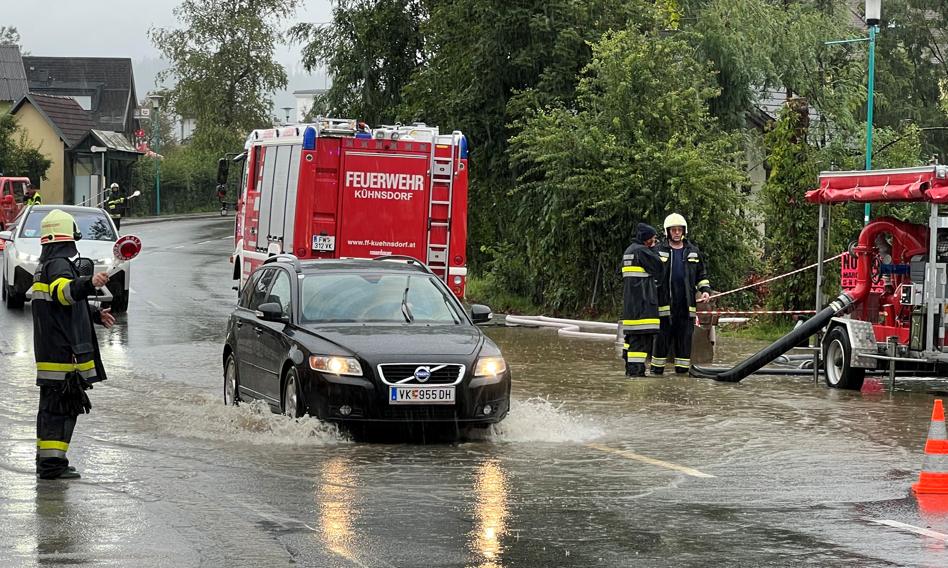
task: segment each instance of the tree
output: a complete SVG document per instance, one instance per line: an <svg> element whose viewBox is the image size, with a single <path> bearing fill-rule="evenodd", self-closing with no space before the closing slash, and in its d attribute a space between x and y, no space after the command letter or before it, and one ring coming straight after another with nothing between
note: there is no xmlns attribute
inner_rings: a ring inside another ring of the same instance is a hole
<svg viewBox="0 0 948 568"><path fill-rule="evenodd" d="M172 66L159 74L159 80L172 79L175 83L164 103L179 115L197 118L197 129L221 129L236 138L257 127L270 124L271 95L275 90L286 86L287 78L284 68L274 60L274 47L283 40L278 25L294 12L300 0L185 0L173 11L185 28L181 29L151 29L149 33L152 41Z"/></svg>
<svg viewBox="0 0 948 568"><path fill-rule="evenodd" d="M290 34L297 41L303 43L302 60L307 72L324 65L333 79L329 91L314 102L314 108L335 116L359 118L372 125L395 122L396 109L402 102L402 91L421 62L423 43L420 27L426 16L425 4L420 0L338 0L333 10L333 22L328 24L301 23L292 28Z"/></svg>
<svg viewBox="0 0 948 568"><path fill-rule="evenodd" d="M740 282L750 263L751 228L740 213L744 200L739 189L746 183L738 138L721 130L709 112L708 103L717 93L710 66L693 58L693 49L682 40L642 32L634 27L606 35L592 47L592 58L578 87L575 105L562 105L539 110L519 123L520 131L511 141L512 160L520 173L519 183L507 205L514 213L511 230L518 234L530 275L520 291L536 290L535 300L556 309L574 311L589 305L597 293L613 300L606 306L615 309L621 283L615 269L636 221L659 223L672 210L686 215L701 246L711 251L709 266L720 289Z"/></svg>
<svg viewBox="0 0 948 568"><path fill-rule="evenodd" d="M472 266L476 268L484 259L479 247L517 241L517 235L510 231L507 195L515 185L517 173L508 160L508 140L516 133L519 122L528 110L559 102L569 103L573 100L580 71L589 63L592 53L591 46L607 30L624 28L629 21L636 21L646 28L653 27L653 12L648 2L615 0L530 0L518 2L499 0L475 0L468 2L430 2L429 17L422 26L425 47L423 62L403 92L405 103L399 113L403 122L421 121L465 132L471 144L470 234Z"/></svg>
<svg viewBox="0 0 948 568"><path fill-rule="evenodd" d="M21 37L16 27L14 26L0 26L0 45L8 45L21 46Z"/></svg>
<svg viewBox="0 0 948 568"><path fill-rule="evenodd" d="M37 147L32 146L26 138L25 133L21 132L14 117L10 114L0 115L0 174L7 176L23 176L28 177L35 183L39 183L41 179L46 179L46 173L52 162L42 154Z"/></svg>
<svg viewBox="0 0 948 568"><path fill-rule="evenodd" d="M854 129L858 120L856 113L866 98L865 81L865 44L850 46L826 46L825 42L863 33L852 26L852 15L843 3L808 0L710 0L690 3L688 20L694 23L684 27L684 36L698 48L700 55L713 61L721 93L710 102L712 111L727 127L738 129L744 126L746 113L754 108L764 91L783 90L788 98L799 97L815 108L825 120L816 125L822 131L813 139L825 138L827 133L821 129L832 123L835 128Z"/></svg>

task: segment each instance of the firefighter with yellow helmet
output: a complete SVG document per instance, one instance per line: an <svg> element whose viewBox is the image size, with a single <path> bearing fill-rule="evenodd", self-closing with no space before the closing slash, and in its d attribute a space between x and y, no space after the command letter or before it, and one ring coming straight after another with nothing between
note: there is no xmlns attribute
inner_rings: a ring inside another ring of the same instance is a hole
<svg viewBox="0 0 948 568"><path fill-rule="evenodd" d="M75 241L82 237L73 216L60 209L53 209L41 221L40 239L42 250L31 290L37 385L41 388L37 420L37 447L36 460L37 476L42 479L70 479L81 477L70 465L66 455L78 415L89 411L92 405L84 391L92 387L92 383L105 380L106 374L100 357L93 322L110 328L115 320L108 309L91 308L86 298L109 281L106 272L82 277L72 259L78 255Z"/></svg>
<svg viewBox="0 0 948 568"><path fill-rule="evenodd" d="M651 365L651 374L662 375L671 349L674 354L674 368L676 373L689 373L696 304L707 301L712 290L705 267L704 256L696 245L687 239L687 222L683 216L677 213L672 213L666 217L663 224L666 238L657 248L663 267L663 272L659 306L660 326Z"/></svg>

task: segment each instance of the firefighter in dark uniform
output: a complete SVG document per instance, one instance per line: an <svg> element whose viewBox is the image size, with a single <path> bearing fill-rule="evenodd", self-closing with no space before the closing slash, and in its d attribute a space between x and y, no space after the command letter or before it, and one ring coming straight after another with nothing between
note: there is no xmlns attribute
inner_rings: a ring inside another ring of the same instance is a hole
<svg viewBox="0 0 948 568"><path fill-rule="evenodd" d="M107 194L105 202L106 209L116 226L116 229L120 229L121 219L126 210L127 200L118 183L112 183Z"/></svg>
<svg viewBox="0 0 948 568"><path fill-rule="evenodd" d="M24 192L27 198L25 201L25 205L29 206L42 204L42 199L38 188L37 188L31 184L28 184Z"/></svg>
<svg viewBox="0 0 948 568"><path fill-rule="evenodd" d="M656 229L644 223L638 223L636 230L636 236L631 245L625 250L622 263L623 289L623 298L622 329L625 341L623 355L625 361L626 375L632 377L645 376L646 364L656 335L660 328L658 313L658 293L657 286L663 268L659 256L653 248L656 242Z"/></svg>
<svg viewBox="0 0 948 568"><path fill-rule="evenodd" d="M670 348L674 353L674 368L676 373L689 373L690 360L696 313L696 304L707 301L712 290L706 272L703 255L695 244L687 240L687 222L681 214L673 213L666 217L664 224L667 240L657 247L664 268L662 277L660 314L661 328L656 344L651 369L653 375L663 374Z"/></svg>
<svg viewBox="0 0 948 568"><path fill-rule="evenodd" d="M91 308L86 298L108 282L107 273L98 273L92 276L81 276L71 259L79 254L74 241L82 237L72 216L56 208L42 219L40 235L42 250L31 290L37 384L40 388L39 409L37 417L37 452L36 457L37 477L44 479L70 479L81 477L70 465L66 455L78 415L90 411L91 405L84 391L96 382L106 380L106 375L100 358L93 322L110 328L115 320L108 309L102 310Z"/></svg>

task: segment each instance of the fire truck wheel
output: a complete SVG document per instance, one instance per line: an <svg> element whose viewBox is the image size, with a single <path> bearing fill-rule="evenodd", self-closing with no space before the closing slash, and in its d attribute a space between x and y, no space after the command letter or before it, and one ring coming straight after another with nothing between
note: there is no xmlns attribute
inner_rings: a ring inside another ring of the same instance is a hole
<svg viewBox="0 0 948 568"><path fill-rule="evenodd" d="M283 400L283 414L292 418L300 418L303 414L303 409L302 398L300 394L298 376L295 368L290 367L287 371L284 377Z"/></svg>
<svg viewBox="0 0 948 568"><path fill-rule="evenodd" d="M829 387L850 390L858 390L862 387L865 376L865 369L851 367L851 357L852 349L848 334L843 326L837 326L832 329L828 335L825 343L824 360L824 375L826 383Z"/></svg>

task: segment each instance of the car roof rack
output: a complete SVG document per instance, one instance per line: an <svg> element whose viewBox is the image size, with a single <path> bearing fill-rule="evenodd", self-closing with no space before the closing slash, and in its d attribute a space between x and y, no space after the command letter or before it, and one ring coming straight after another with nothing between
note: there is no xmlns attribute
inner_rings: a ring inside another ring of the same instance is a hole
<svg viewBox="0 0 948 568"><path fill-rule="evenodd" d="M294 255L286 253L280 253L266 259L263 263L264 265L272 263L283 262L287 262L292 264L296 273L302 273L302 268L299 259Z"/></svg>
<svg viewBox="0 0 948 568"><path fill-rule="evenodd" d="M414 264L420 267L429 274L434 274L428 266L414 257L406 255L384 255L375 257L371 260L390 261L404 261L410 264Z"/></svg>

